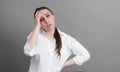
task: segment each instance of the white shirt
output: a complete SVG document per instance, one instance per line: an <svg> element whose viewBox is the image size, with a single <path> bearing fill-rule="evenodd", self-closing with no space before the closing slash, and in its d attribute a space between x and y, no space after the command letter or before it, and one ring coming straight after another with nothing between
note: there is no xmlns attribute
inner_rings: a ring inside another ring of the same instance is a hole
<svg viewBox="0 0 120 72"><path fill-rule="evenodd" d="M40 30L40 32L38 37L38 41L36 46L33 47L35 48L30 49L29 45L28 44L28 40L30 37L32 33L32 32L28 35L26 43L24 47L24 52L26 55L31 57L31 61L30 65L29 72L60 72L62 68L62 67L69 57L69 56L73 54L76 56L72 58L74 59L72 60L74 60L76 65L81 65L86 61L90 59L90 55L88 51L75 39L71 36L63 32L58 29L59 34L60 33L62 44L61 54L61 58L57 57L57 55L55 51L56 45L55 40L56 42L55 38L54 41L51 41L47 36L45 32L46 31Z"/></svg>

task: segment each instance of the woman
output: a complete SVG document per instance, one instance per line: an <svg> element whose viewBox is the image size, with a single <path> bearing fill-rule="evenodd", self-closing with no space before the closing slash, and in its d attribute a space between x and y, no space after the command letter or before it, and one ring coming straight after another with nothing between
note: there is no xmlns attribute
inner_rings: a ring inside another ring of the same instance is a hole
<svg viewBox="0 0 120 72"><path fill-rule="evenodd" d="M78 65L82 65L85 61L89 60L90 56L89 52L75 39L71 36L63 32L55 26L55 17L53 13L49 8L45 7L39 7L41 8L37 8L34 13L35 25L35 27L33 31L28 35L26 43L24 47L24 52L26 55L31 57L31 62L29 70L29 72L59 72L65 67L70 66L75 64ZM70 55L71 55L73 54L76 56L71 59L67 60L68 59Z"/></svg>

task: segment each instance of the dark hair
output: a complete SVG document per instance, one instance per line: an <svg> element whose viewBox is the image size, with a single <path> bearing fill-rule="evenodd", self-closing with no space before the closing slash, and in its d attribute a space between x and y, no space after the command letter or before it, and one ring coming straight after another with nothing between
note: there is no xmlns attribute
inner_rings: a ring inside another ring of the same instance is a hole
<svg viewBox="0 0 120 72"><path fill-rule="evenodd" d="M60 35L56 27L55 28L54 36L56 40L56 46L55 50L57 54L57 56L60 56L61 58L61 54L60 51L62 47L62 44ZM36 12L41 10L45 9L49 10L52 15L53 15L53 13L49 8L45 7L39 7L38 9L37 7L34 13L34 19L35 17Z"/></svg>
<svg viewBox="0 0 120 72"><path fill-rule="evenodd" d="M53 15L53 13L49 8L45 7L39 7L38 9L37 7L34 13L34 19L35 17L36 12L41 10L45 9L49 10L52 15Z"/></svg>

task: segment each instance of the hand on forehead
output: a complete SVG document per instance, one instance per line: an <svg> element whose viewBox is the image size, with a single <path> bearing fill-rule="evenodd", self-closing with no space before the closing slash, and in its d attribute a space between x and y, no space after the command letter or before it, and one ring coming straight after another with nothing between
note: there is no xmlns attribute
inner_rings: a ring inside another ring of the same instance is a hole
<svg viewBox="0 0 120 72"><path fill-rule="evenodd" d="M51 13L46 9L45 9L38 11L38 12L44 15L48 13Z"/></svg>
<svg viewBox="0 0 120 72"><path fill-rule="evenodd" d="M35 16L39 15L37 16L43 16L44 17L49 14L50 14L49 10L45 9L39 11L37 11L35 15Z"/></svg>

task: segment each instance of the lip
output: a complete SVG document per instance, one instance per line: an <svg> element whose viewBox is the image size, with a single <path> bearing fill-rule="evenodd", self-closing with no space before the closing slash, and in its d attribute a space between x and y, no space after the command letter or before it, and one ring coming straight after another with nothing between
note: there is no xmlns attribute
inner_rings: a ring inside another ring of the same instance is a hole
<svg viewBox="0 0 120 72"><path fill-rule="evenodd" d="M48 24L47 27L50 27L51 25L52 24Z"/></svg>

